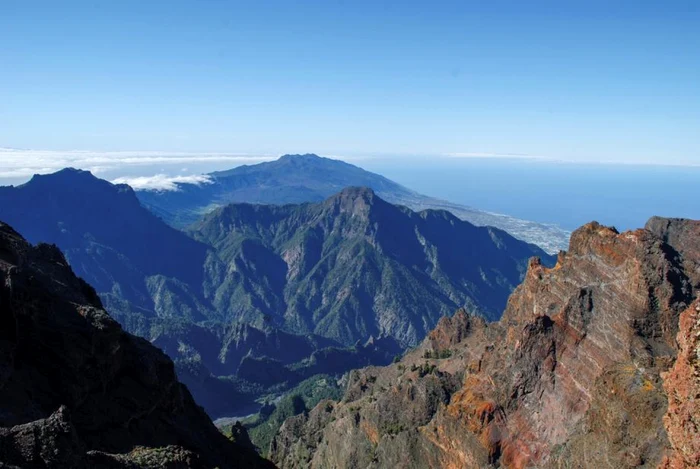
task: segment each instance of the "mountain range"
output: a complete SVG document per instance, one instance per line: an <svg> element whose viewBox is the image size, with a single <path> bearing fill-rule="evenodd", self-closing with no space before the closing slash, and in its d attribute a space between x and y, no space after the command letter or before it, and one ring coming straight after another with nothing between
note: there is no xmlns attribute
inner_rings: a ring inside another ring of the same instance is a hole
<svg viewBox="0 0 700 469"><path fill-rule="evenodd" d="M262 425L253 428L268 445L265 452L279 468L420 467L528 468L595 467L681 469L700 465L696 420L700 345L700 221L654 218L641 230L622 233L593 222L573 232L570 251L561 253L552 268L533 257L523 283L513 292L501 319L493 323L465 309L442 318L422 343L389 366L364 368L345 374L340 396L324 377L308 383L283 400ZM175 376L172 361L152 344L126 333L104 310L95 290L73 273L65 257L54 245L31 245L10 227L0 222L0 463L3 467L208 468L242 468L275 467L256 454L246 431L238 422L227 429L228 439L221 435ZM247 331L229 331L231 354ZM266 427L277 432L268 438Z"/></svg>
<svg viewBox="0 0 700 469"><path fill-rule="evenodd" d="M368 188L347 188L321 203L279 206L243 204L232 204L208 214L189 231L195 239L215 249L205 268L214 288L206 294L220 313L261 327L267 321L291 331L318 334L348 345L371 336L391 336L405 346L416 345L442 316L466 304L490 319L497 319L510 293L520 281L530 257L539 256L549 263L549 256L536 246L526 244L495 228L474 226L445 211L428 210L419 213L387 203Z"/></svg>
<svg viewBox="0 0 700 469"><path fill-rule="evenodd" d="M67 169L50 175L36 176L22 186L0 188L0 219L10 223L31 241L57 244L76 273L94 286L107 310L128 330L164 348L175 361L178 374L212 416L231 415L252 405L270 386L291 385L316 373L339 373L355 367L388 362L404 348L418 343L442 316L465 304L494 319L523 275L528 258L533 255L552 262L545 252L494 228L475 227L444 211L413 212L384 202L369 189L347 189L321 203L280 206L236 204L214 210L184 233L169 226L142 206L129 186L109 184L85 171Z"/></svg>
<svg viewBox="0 0 700 469"><path fill-rule="evenodd" d="M542 224L487 212L420 194L386 178L343 161L320 157L314 154L284 155L275 161L240 166L233 169L208 174L208 183L196 184L176 183L177 191L140 190L137 194L143 205L175 227L183 228L193 223L206 213L217 207L237 202L280 205L322 201L347 187L366 187L371 189L380 197L390 203L405 206L416 211L431 209L448 210L456 216L477 226L492 226L503 230L517 238L537 245L552 255L567 248L569 233L554 225Z"/></svg>
<svg viewBox="0 0 700 469"><path fill-rule="evenodd" d="M0 189L0 218L12 219L35 239L47 239L66 248L66 257L55 245L27 243L12 227L0 222L0 467L210 468L246 467L315 468L394 467L476 468L651 467L674 469L700 466L698 415L700 328L700 221L654 217L641 229L622 233L593 221L575 231L554 264L544 252L497 229L474 226L445 211L415 211L386 202L369 188L348 187L321 202L284 205L232 204L212 210L184 232L173 229L141 206L131 188L103 182L86 172L69 170L35 178L26 185ZM235 419L226 419L224 438L197 402L210 413L258 412L245 421L251 434ZM113 305L120 321L149 340L129 335L105 310L101 298ZM96 290L73 272L70 265L104 289ZM254 442L273 463L255 454ZM432 311L459 306L455 314Z"/></svg>

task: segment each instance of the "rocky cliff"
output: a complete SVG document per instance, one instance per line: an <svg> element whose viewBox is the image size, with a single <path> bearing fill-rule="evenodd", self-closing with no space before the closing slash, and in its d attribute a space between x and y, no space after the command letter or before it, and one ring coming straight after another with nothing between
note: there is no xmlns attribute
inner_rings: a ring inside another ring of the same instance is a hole
<svg viewBox="0 0 700 469"><path fill-rule="evenodd" d="M664 381L663 385L668 397L668 409L663 421L673 450L668 454L663 462L662 467L669 469L675 469L700 467L700 311L700 299L680 315L680 328L677 339L680 348L677 360L670 371L661 375Z"/></svg>
<svg viewBox="0 0 700 469"><path fill-rule="evenodd" d="M697 274L699 221L652 219L646 229L621 233L593 222L573 233L569 251L560 253L556 266L548 269L533 258L523 282L511 296L501 321L488 324L464 311L442 320L421 346L390 367L364 369L353 373L341 402L324 401L307 414L287 420L270 446L272 458L282 467L406 467L475 468L576 467L603 468L644 467L693 467L698 458L695 420L697 379L695 375L697 312L691 304L699 288Z"/></svg>
<svg viewBox="0 0 700 469"><path fill-rule="evenodd" d="M196 405L187 389L176 379L172 361L146 341L126 333L102 308L100 300L92 287L74 275L63 255L56 247L44 244L33 247L7 225L0 223L0 466L30 468L149 467L273 467L251 450L228 440L219 433L201 408Z"/></svg>

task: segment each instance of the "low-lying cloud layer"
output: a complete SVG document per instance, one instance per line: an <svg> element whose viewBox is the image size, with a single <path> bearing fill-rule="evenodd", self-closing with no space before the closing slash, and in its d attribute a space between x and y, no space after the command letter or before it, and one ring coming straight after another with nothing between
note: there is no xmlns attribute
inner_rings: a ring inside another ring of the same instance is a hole
<svg viewBox="0 0 700 469"><path fill-rule="evenodd" d="M244 164L252 164L275 159L274 155L229 154L215 153L185 153L120 151L115 152L72 151L30 150L0 148L0 178L9 179L15 179L28 178L35 174L44 174L54 172L66 167L72 167L91 171L94 175L130 167L134 168L157 165L184 165L209 163L213 164L218 163L232 167Z"/></svg>
<svg viewBox="0 0 700 469"><path fill-rule="evenodd" d="M115 184L127 184L135 190L145 190L170 191L179 190L178 183L185 184L194 184L198 185L211 183L210 177L206 175L170 176L165 174L159 174L151 176L120 177L110 181Z"/></svg>

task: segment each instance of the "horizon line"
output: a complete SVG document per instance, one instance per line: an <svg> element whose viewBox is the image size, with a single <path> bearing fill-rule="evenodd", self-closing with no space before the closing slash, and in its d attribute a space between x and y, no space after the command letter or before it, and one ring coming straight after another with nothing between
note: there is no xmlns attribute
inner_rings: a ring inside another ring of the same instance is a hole
<svg viewBox="0 0 700 469"><path fill-rule="evenodd" d="M238 162L242 164L275 160L283 156L309 154L332 159L347 161L354 161L402 158L413 160L436 158L452 159L511 160L527 161L537 163L638 166L681 167L700 168L700 162L634 160L566 158L522 153L468 152L404 153L382 152L349 152L345 154L333 152L284 152L197 151L137 150L106 150L78 149L64 150L6 147L0 147L0 158L7 156L21 157L21 161L7 162L0 160L0 177L8 178L30 176L34 174L41 174L70 167L86 168L81 163L91 166L106 164L121 166L136 166L159 163L204 162ZM42 159L50 156L66 158L55 162ZM12 169L18 170L16 176L11 175ZM31 161L32 156L40 161ZM32 174L27 174L32 170L37 170ZM96 168L98 173L103 172Z"/></svg>

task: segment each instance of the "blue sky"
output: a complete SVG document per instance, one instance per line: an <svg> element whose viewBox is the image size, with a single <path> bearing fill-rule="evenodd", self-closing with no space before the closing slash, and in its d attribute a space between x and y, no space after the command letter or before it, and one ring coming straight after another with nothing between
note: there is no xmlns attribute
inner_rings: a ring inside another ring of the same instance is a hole
<svg viewBox="0 0 700 469"><path fill-rule="evenodd" d="M593 1L387 2L370 1L278 2L239 2L219 0L79 1L4 0L0 2L0 147L58 150L198 152L237 152L260 155L310 151L330 155L531 155L573 161L606 161L700 164L700 1Z"/></svg>

